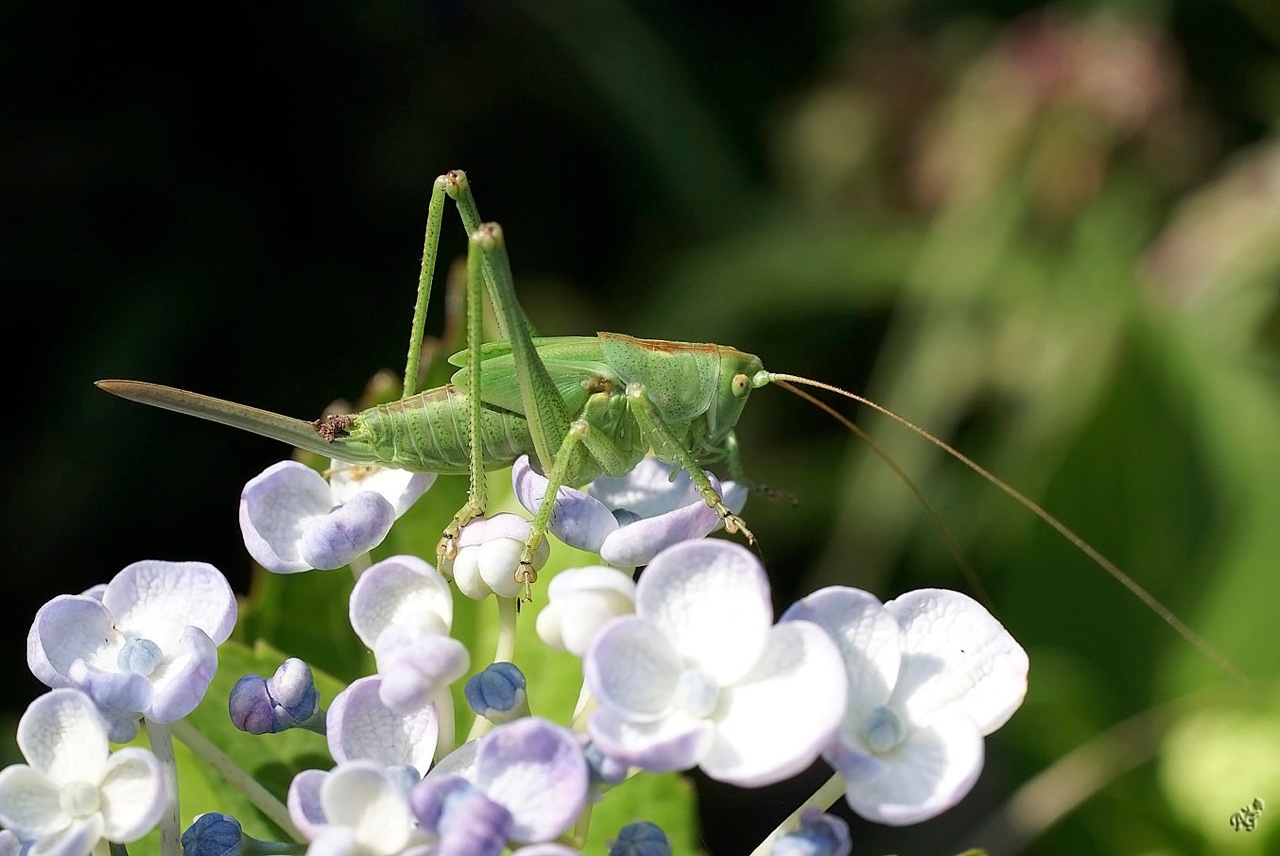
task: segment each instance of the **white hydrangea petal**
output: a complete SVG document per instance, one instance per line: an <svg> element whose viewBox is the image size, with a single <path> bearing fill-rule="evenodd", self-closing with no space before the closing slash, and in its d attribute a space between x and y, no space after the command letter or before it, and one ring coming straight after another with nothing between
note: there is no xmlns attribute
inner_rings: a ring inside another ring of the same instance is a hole
<svg viewBox="0 0 1280 856"><path fill-rule="evenodd" d="M970 790L981 772L984 754L983 737L975 722L961 713L936 719L929 727L916 730L901 744L890 752L880 754L877 759L887 764L884 774L864 784L847 783L846 799L851 808L862 817L880 823L897 826L910 825L935 817L958 803Z"/></svg>
<svg viewBox="0 0 1280 856"><path fill-rule="evenodd" d="M772 604L767 577L758 560L742 545L715 539L683 542L660 553L645 570L637 584L636 613L655 624L682 656L695 662L722 686L733 683L755 664L764 648L773 622Z"/></svg>
<svg viewBox="0 0 1280 856"><path fill-rule="evenodd" d="M452 624L453 610L452 595L447 582L437 570L424 560L410 555L396 555L375 563L362 574L352 590L349 603L349 617L353 628L365 646L372 648L381 633L393 623L434 629L442 626L445 633Z"/></svg>
<svg viewBox="0 0 1280 856"><path fill-rule="evenodd" d="M556 537L567 545L596 554L607 536L618 528L618 523L609 507L587 493L568 487L559 488L549 528ZM531 514L535 514L546 492L549 480L532 469L528 455L518 458L512 469L512 480L517 499Z"/></svg>
<svg viewBox="0 0 1280 856"><path fill-rule="evenodd" d="M164 662L150 676L155 695L147 712L148 718L161 723L171 723L188 715L198 706L216 673L218 664L217 645L202 629L188 625L177 644L167 649Z"/></svg>
<svg viewBox="0 0 1280 856"><path fill-rule="evenodd" d="M477 753L474 783L484 790L488 797L508 810L514 821L509 837L516 842L546 841L561 835L576 821L585 800L589 778L587 765L576 737L566 729L535 717L524 717L500 727L485 738Z"/></svg>
<svg viewBox="0 0 1280 856"><path fill-rule="evenodd" d="M830 743L844 715L847 691L843 664L835 643L821 628L805 621L791 621L774 626L760 661L735 685L723 690L716 716L716 740L699 761L699 765L710 777L744 787L757 787L783 780L806 769Z"/></svg>
<svg viewBox="0 0 1280 856"><path fill-rule="evenodd" d="M71 822L71 818L60 807L60 786L43 773L26 765L16 764L0 770L0 825L15 832L24 840L45 836L64 828Z"/></svg>
<svg viewBox="0 0 1280 856"><path fill-rule="evenodd" d="M95 814L86 818L75 820L67 827L53 834L35 840L25 856L83 856L88 853L101 841L104 822L101 814Z"/></svg>
<svg viewBox="0 0 1280 856"><path fill-rule="evenodd" d="M903 663L893 698L915 722L925 723L938 711L954 705L972 718L985 735L1005 724L1025 698L1029 664L1026 652L980 603L957 591L926 589L906 593L885 605L903 630Z"/></svg>
<svg viewBox="0 0 1280 856"><path fill-rule="evenodd" d="M892 614L871 594L854 588L835 586L819 590L796 602L783 614L782 621L803 620L812 622L823 628L836 643L842 657L849 689L849 717L860 722L875 708L887 703L897 682L902 656L902 631Z"/></svg>
<svg viewBox="0 0 1280 856"><path fill-rule="evenodd" d="M405 793L388 778L382 766L367 762L354 762L336 767L321 785L320 798L323 811L330 824L350 827L356 831L356 838L366 851L381 854L395 854L409 843L414 823Z"/></svg>
<svg viewBox="0 0 1280 856"><path fill-rule="evenodd" d="M306 856L366 856L362 852L358 836L357 830L344 826L323 826L315 829L314 836L310 842L306 851Z"/></svg>
<svg viewBox="0 0 1280 856"><path fill-rule="evenodd" d="M118 630L130 637L146 637L165 650L169 643L180 638L187 626L199 627L218 645L229 637L236 620L235 595L223 574L213 566L202 562L173 562L149 560L133 563L122 570L110 581L103 595L103 605L111 612Z"/></svg>
<svg viewBox="0 0 1280 856"><path fill-rule="evenodd" d="M492 593L502 597L514 597L523 591L523 585L514 579L520 555L531 530L529 521L511 513L501 513L491 517L473 521L463 528L458 539L458 551L453 568L454 582L463 593L474 599L480 599ZM549 555L549 543L544 539L535 553L533 560L535 570L541 568Z"/></svg>
<svg viewBox="0 0 1280 856"><path fill-rule="evenodd" d="M596 635L583 660L584 681L600 705L623 711L628 718L637 721L655 721L667 715L671 709L675 687L685 664L680 655L663 635L649 622L639 617L625 616L616 619L603 627Z"/></svg>
<svg viewBox="0 0 1280 856"><path fill-rule="evenodd" d="M581 657L600 628L612 618L634 613L635 584L629 575L605 565L564 570L553 578L547 590L547 604L537 613L536 628L539 638L552 647L570 652Z"/></svg>
<svg viewBox="0 0 1280 856"><path fill-rule="evenodd" d="M312 569L301 556L300 541L305 526L315 518L329 513L336 504L329 485L320 474L299 462L290 460L272 465L247 483L242 492L239 509L239 520L248 553L265 568L275 573L294 573Z"/></svg>
<svg viewBox="0 0 1280 856"><path fill-rule="evenodd" d="M602 752L618 762L655 772L666 772L690 769L697 765L715 739L715 727L711 720L691 717L678 712L654 722L637 722L625 720L608 709L598 709L588 722L588 731L593 741Z"/></svg>
<svg viewBox="0 0 1280 856"><path fill-rule="evenodd" d="M694 503L705 505L688 472L680 469L673 480L670 475L677 468L651 456L646 456L625 476L615 478L601 475L587 487L587 492L610 509L629 511L643 518L651 518ZM714 476L710 476L715 486L720 487Z"/></svg>
<svg viewBox="0 0 1280 856"><path fill-rule="evenodd" d="M343 567L380 544L389 532L395 520L395 511L391 503L380 495L371 491L363 491L344 504L324 515L312 518L303 526L298 542L299 555L309 566L321 570L332 570Z"/></svg>
<svg viewBox="0 0 1280 856"><path fill-rule="evenodd" d="M658 553L676 543L705 537L721 525L720 517L698 496L694 501L656 516L642 518L621 527L605 538L598 551L602 559L611 564L622 567L636 567L649 564Z"/></svg>
<svg viewBox="0 0 1280 856"><path fill-rule="evenodd" d="M430 769L439 735L439 721L435 705L429 704L405 714L395 713L378 697L382 679L375 675L355 680L333 700L326 714L326 730L328 745L334 760L340 763L359 760L373 761L384 766L410 765L422 773Z"/></svg>
<svg viewBox="0 0 1280 856"><path fill-rule="evenodd" d="M103 721L92 701L82 692L71 689L55 689L35 699L20 719L17 731L17 743L28 763L58 784L81 781L96 784L101 781L110 749Z"/></svg>
<svg viewBox="0 0 1280 856"><path fill-rule="evenodd" d="M98 600L81 595L59 595L40 608L37 613L28 636L28 664L38 679L50 686L67 686L71 664L79 658L100 668L114 670L118 652L125 641L114 625L110 611Z"/></svg>
<svg viewBox="0 0 1280 856"><path fill-rule="evenodd" d="M432 486L437 477L435 473L414 473L404 470L390 467L358 465L332 460L329 472L329 483L331 492L337 504L345 504L361 491L371 491L380 495L391 504L397 519Z"/></svg>
<svg viewBox="0 0 1280 856"><path fill-rule="evenodd" d="M470 666L470 652L461 642L446 635L392 625L381 634L374 647L375 660L379 675L382 679L379 695L385 705L397 713L409 713L430 702L435 695L466 674Z"/></svg>
<svg viewBox="0 0 1280 856"><path fill-rule="evenodd" d="M103 834L108 840L119 843L128 843L136 840L152 829L159 821L165 806L165 786L163 773L159 762L151 752L138 747L124 747L110 756L100 789L102 812L105 822Z"/></svg>
<svg viewBox="0 0 1280 856"><path fill-rule="evenodd" d="M290 818L305 838L314 839L327 822L320 799L321 788L329 773L325 771L312 769L299 772L292 780L286 798L286 803Z"/></svg>

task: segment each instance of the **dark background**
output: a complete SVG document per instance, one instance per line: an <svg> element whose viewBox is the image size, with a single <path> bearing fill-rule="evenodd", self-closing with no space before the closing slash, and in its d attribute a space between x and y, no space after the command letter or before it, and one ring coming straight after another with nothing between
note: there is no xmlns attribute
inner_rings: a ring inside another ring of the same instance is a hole
<svg viewBox="0 0 1280 856"><path fill-rule="evenodd" d="M120 402L92 388L94 379L123 376L167 383L309 419L338 396L354 397L376 368L402 369L431 181L447 168L468 170L483 216L503 223L525 308L548 335L613 330L651 337L714 339L761 354L768 366L863 389L898 310L892 294L908 277L889 266L879 298L798 299L786 311L741 309L732 271L734 240L752 244L764 224L788 221L821 232L849 219L886 230L929 220L898 163L908 156L914 118L942 99L959 70L1041 6L1004 0L961 4L910 0L751 4L556 0L549 2L341 3L138 9L86 4L9 3L0 32L4 120L0 137L0 280L6 285L10 451L3 512L10 589L1 667L11 679L5 707L18 712L40 691L19 653L32 613L56 593L82 590L141 558L209 560L243 588L249 569L236 525L235 498L246 480L283 454L272 442ZM1160 188L1148 213L1155 224L1233 153L1265 138L1275 117L1277 16L1265 3L1179 1L1145 7L1183 81L1176 100L1196 112L1195 158ZM762 477L801 494L802 506L757 527L783 598L794 597L836 515L839 462L848 443L837 426L776 392L763 391L744 418L744 449ZM845 208L804 189L822 173L798 173L787 142L812 95L850 76L889 105L878 156L845 192ZM708 796L707 848L715 854L739 852L735 832L755 830L734 792ZM1006 413L988 398L955 417L956 432L984 438L983 426ZM898 832L863 826L860 845L909 852ZM1105 580L1098 585L1128 622L1156 623ZM1035 764L1025 748L992 766L1014 779ZM443 261L463 253L461 229L449 214ZM1133 651L1182 644L1161 624ZM1068 20L1112 3L1058 6ZM1130 699L1109 714L1117 719L1143 704ZM964 585L952 567L938 585ZM771 286L786 306L787 279Z"/></svg>

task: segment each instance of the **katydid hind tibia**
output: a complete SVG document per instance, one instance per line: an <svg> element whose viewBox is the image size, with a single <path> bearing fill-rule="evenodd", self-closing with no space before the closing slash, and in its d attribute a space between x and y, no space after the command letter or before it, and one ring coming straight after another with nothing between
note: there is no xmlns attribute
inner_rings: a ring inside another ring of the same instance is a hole
<svg viewBox="0 0 1280 856"><path fill-rule="evenodd" d="M436 556L443 565L451 563L462 526L486 513L485 471L507 467L525 453L535 460L550 481L514 574L526 589L537 578L531 561L548 530L559 486L581 487L600 475L624 476L648 453L687 471L703 500L721 517L727 531L755 541L743 520L728 508L703 469L713 468L746 483L733 430L753 389L774 383L815 402L792 384L804 384L839 394L886 414L950 454L1037 515L1085 553L1226 672L1244 681L1237 668L1136 582L1041 507L938 438L861 396L799 376L767 372L758 357L727 346L644 339L613 333L574 337L539 337L518 303L500 227L480 220L466 174L454 170L437 178L431 197L421 273L401 399L353 414L330 416L310 422L174 388L131 380L102 380L97 386L120 397L235 427L352 464L383 465L413 471L469 475L468 500L444 529ZM447 385L417 393L416 388L424 326L446 196L454 201L469 237L466 280L467 348L449 359L458 369ZM486 290L503 340L483 343L482 305Z"/></svg>

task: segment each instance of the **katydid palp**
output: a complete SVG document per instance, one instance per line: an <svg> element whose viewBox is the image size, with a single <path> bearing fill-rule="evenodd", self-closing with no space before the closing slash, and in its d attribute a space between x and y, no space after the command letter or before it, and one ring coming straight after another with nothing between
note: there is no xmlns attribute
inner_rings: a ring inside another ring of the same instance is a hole
<svg viewBox="0 0 1280 856"><path fill-rule="evenodd" d="M615 333L573 337L539 337L519 305L500 227L480 220L465 172L455 170L437 178L431 197L421 273L401 399L352 414L329 416L310 422L182 390L139 381L103 380L97 386L124 398L232 426L352 464L389 466L412 471L469 475L468 500L445 528L436 552L442 567L451 563L462 526L486 513L485 472L511 465L520 455L530 454L549 479L545 496L537 509L515 575L527 594L534 579L533 554L547 534L559 486L582 487L600 475L623 476L648 454L687 471L703 500L719 515L727 532L755 541L744 521L727 507L703 468L721 468L731 478L746 482L734 430L752 390L774 383L804 397L864 437L850 421L792 385L803 384L839 394L881 412L943 449L1030 510L1085 553L1226 672L1244 681L1238 670L1144 588L1033 501L927 431L861 396L798 376L766 371L759 357L728 346L643 339ZM466 284L466 349L449 359L458 370L446 386L416 393L423 334L446 196L454 201L469 237ZM487 290L502 340L484 343L482 301Z"/></svg>

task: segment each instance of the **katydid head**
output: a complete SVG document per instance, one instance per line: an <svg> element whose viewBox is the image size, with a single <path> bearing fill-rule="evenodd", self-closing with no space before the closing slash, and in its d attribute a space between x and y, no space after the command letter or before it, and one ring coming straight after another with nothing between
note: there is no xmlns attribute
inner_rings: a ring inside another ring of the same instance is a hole
<svg viewBox="0 0 1280 856"><path fill-rule="evenodd" d="M751 391L761 384L755 382L756 377L764 372L761 358L727 346L717 346L718 358L718 370L716 374L717 388L706 414L709 435L714 438L721 437L734 427L741 415Z"/></svg>

